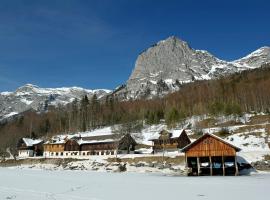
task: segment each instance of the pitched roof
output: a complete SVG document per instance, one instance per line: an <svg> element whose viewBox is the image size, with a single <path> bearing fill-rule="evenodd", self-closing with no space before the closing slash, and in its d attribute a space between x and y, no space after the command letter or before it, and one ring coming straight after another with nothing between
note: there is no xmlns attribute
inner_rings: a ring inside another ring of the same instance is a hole
<svg viewBox="0 0 270 200"><path fill-rule="evenodd" d="M76 136L72 135L56 135L58 136L53 136L51 139L44 143L45 144L64 144L70 139L76 138Z"/></svg>
<svg viewBox="0 0 270 200"><path fill-rule="evenodd" d="M78 141L78 142L81 146L81 144L86 144L103 143L107 143L116 142L122 139L125 135L117 134L113 134L109 135L103 135L95 136L85 137L81 137Z"/></svg>
<svg viewBox="0 0 270 200"><path fill-rule="evenodd" d="M44 143L45 144L65 144L67 140L62 138L52 138L52 139Z"/></svg>
<svg viewBox="0 0 270 200"><path fill-rule="evenodd" d="M40 139L23 138L22 139L24 143L25 143L27 147L32 147L32 146L40 143L44 141Z"/></svg>
<svg viewBox="0 0 270 200"><path fill-rule="evenodd" d="M200 137L196 140L185 147L180 151L185 152L193 146L198 143L204 138L208 136L212 137L218 140L223 143L228 145L233 148L237 151L240 151L241 149L232 144L217 136L213 134L207 133L206 133Z"/></svg>
<svg viewBox="0 0 270 200"><path fill-rule="evenodd" d="M181 130L173 130L172 133L172 137L170 138L177 138L181 136L181 134L186 130L183 129L179 129Z"/></svg>
<svg viewBox="0 0 270 200"><path fill-rule="evenodd" d="M164 129L161 131L156 133L153 137L149 138L149 141L158 140L160 136L160 133L164 131L165 131L171 134L171 137L169 138L177 138L181 136L181 134L185 131L184 129L172 130L171 132L165 129Z"/></svg>
<svg viewBox="0 0 270 200"><path fill-rule="evenodd" d="M71 136L67 137L67 136L64 137L60 136L56 136L52 138L52 140L46 142L45 144L64 144L69 140L75 140L79 145L86 144L104 143L108 143L117 142L121 140L122 138L126 136L127 135L115 134L112 134L108 135L98 135L83 137Z"/></svg>
<svg viewBox="0 0 270 200"><path fill-rule="evenodd" d="M79 145L85 144L89 144L104 143L109 143L117 141L112 139L98 140L83 140L82 138L77 141Z"/></svg>

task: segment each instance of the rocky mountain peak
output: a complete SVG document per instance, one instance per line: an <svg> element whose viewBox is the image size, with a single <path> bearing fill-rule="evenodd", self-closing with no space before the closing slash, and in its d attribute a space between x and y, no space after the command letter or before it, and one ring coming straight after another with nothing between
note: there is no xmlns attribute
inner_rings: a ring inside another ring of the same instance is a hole
<svg viewBox="0 0 270 200"><path fill-rule="evenodd" d="M21 92L32 92L36 89L40 87L37 86L32 84L27 83L29 84L26 84L20 87L15 91L16 93Z"/></svg>
<svg viewBox="0 0 270 200"><path fill-rule="evenodd" d="M187 42L184 41L175 36L172 36L158 42L140 54L135 62L135 66L127 82L126 87L121 91L117 93L125 99L147 98L151 98L155 96L162 96L170 92L178 90L181 86L181 84L197 80L202 80L215 78L248 69L259 67L263 64L270 61L270 47L263 47L253 52L245 57L235 61L230 62L219 59L210 53L204 50L196 50L190 47Z"/></svg>
<svg viewBox="0 0 270 200"><path fill-rule="evenodd" d="M187 47L188 45L189 44L185 41L181 39L176 36L171 36L169 37L164 40L162 40L156 43L156 45L166 45L174 47L177 45L181 45Z"/></svg>

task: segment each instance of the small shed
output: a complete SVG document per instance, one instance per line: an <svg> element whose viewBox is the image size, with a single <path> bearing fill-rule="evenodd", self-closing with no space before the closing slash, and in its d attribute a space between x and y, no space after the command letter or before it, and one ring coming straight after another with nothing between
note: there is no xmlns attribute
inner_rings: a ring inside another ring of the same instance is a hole
<svg viewBox="0 0 270 200"><path fill-rule="evenodd" d="M176 151L183 148L184 147L191 143L191 142L185 130L184 129L180 130L175 130L172 132L166 131L168 130L163 130L153 137L148 140L153 142L153 151L155 152L159 152L164 150L169 151Z"/></svg>
<svg viewBox="0 0 270 200"><path fill-rule="evenodd" d="M20 157L25 157L42 156L43 154L43 140L37 139L26 138L22 138L18 141L17 145L18 155Z"/></svg>
<svg viewBox="0 0 270 200"><path fill-rule="evenodd" d="M238 166L236 158L236 153L240 151L241 149L229 143L221 138L217 136L212 134L206 133L195 141L181 150L185 153L186 165L189 169L189 175L238 175Z"/></svg>

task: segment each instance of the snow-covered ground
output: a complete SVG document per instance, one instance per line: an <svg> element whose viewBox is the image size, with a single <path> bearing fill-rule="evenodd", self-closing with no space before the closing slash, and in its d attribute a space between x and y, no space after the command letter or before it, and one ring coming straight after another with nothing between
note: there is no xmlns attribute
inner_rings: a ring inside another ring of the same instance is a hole
<svg viewBox="0 0 270 200"><path fill-rule="evenodd" d="M250 176L228 177L194 177L172 176L166 176L158 174L117 173L109 173L82 171L55 171L33 170L27 170L0 168L0 199L33 200L39 199L68 200L120 200L124 199L135 200L153 199L157 200L162 199L185 199L192 200L201 199L214 200L243 199L248 200L259 199L267 199L269 195L268 189L270 184L270 174L256 174Z"/></svg>

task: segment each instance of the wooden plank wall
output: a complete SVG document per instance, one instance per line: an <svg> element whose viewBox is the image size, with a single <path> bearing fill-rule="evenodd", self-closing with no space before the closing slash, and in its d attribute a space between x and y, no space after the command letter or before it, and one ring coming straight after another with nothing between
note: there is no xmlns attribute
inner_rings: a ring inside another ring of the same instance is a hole
<svg viewBox="0 0 270 200"><path fill-rule="evenodd" d="M44 151L55 152L63 152L65 147L65 144L44 144Z"/></svg>
<svg viewBox="0 0 270 200"><path fill-rule="evenodd" d="M236 153L235 149L230 146L229 145L224 143L213 137L212 137L209 136L204 138L188 150L187 149L186 156L189 157L197 157L216 156L235 156L236 154Z"/></svg>
<svg viewBox="0 0 270 200"><path fill-rule="evenodd" d="M65 149L63 150L68 151L80 151L80 146L77 142L76 140L68 140L65 144Z"/></svg>
<svg viewBox="0 0 270 200"><path fill-rule="evenodd" d="M110 142L112 143L105 143L89 144L82 144L81 147L81 151L85 151L98 150L113 150L117 148L117 144L114 142Z"/></svg>

